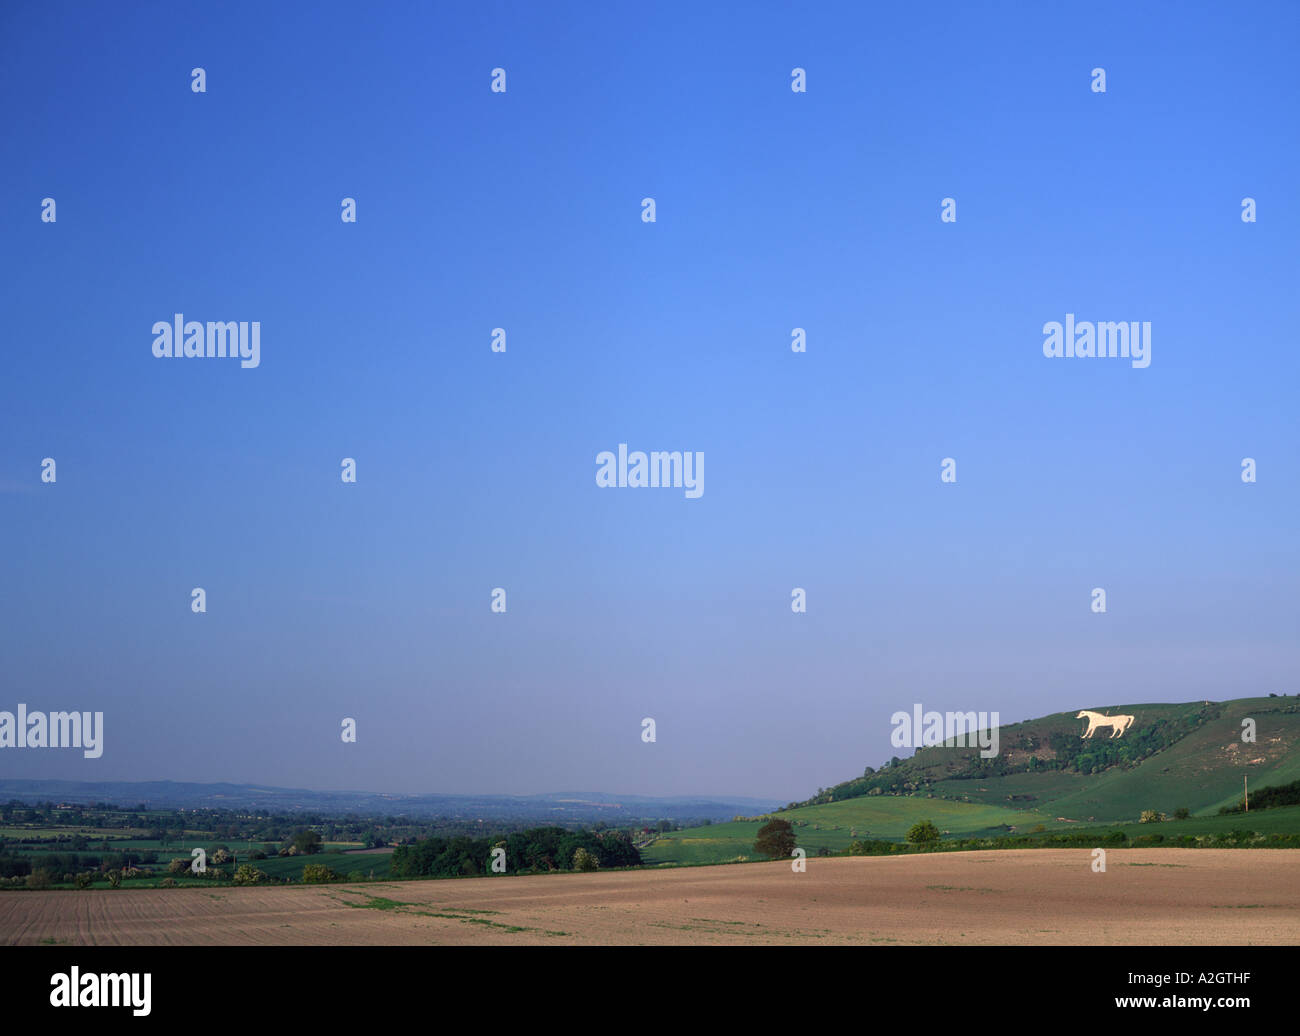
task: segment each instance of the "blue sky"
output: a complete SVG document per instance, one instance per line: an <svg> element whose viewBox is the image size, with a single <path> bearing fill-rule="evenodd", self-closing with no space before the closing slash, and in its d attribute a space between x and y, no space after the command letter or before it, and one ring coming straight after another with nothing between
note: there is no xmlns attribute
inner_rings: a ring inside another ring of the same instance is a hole
<svg viewBox="0 0 1300 1036"><path fill-rule="evenodd" d="M912 707L997 711L1004 722L1089 706L1299 692L1296 421L1298 8L1293 5L1074 5L755 5L179 5L6 5L0 12L0 288L7 338L0 402L0 708L103 710L105 752L0 751L2 776L243 781L318 788L498 793L580 790L802 797L891 756L889 715ZM705 494L596 487L596 453L629 448L703 452ZM186 319L261 321L261 364L153 357L153 323ZM1152 322L1152 363L1043 357L1043 323L1077 319ZM56 458L58 483L40 483L41 458ZM340 742L343 716L357 718L358 743ZM357 459L357 484L339 481L342 457ZM940 484L941 458L956 458L957 483ZM1241 458L1257 459L1258 483L1241 483ZM791 588L807 589L808 613L791 613ZM1107 589L1107 614L1091 613L1091 588ZM1241 198L1257 199L1258 223L1241 222ZM358 222L340 221L341 198L356 198ZM807 329L808 352L790 352L793 327ZM488 608L496 586L508 590L507 614ZM792 68L807 69L807 93L790 91ZM206 615L189 610L194 586L208 593ZM956 198L957 222L939 221L942 198ZM657 743L639 740L645 716L657 719ZM509 334L504 355L489 350L493 327ZM42 198L56 199L57 223L40 221ZM641 198L656 199L657 222L641 222ZM189 89L194 66L206 69L207 93ZM1092 68L1106 68L1106 93L1090 90ZM506 68L506 93L489 90L494 67Z"/></svg>

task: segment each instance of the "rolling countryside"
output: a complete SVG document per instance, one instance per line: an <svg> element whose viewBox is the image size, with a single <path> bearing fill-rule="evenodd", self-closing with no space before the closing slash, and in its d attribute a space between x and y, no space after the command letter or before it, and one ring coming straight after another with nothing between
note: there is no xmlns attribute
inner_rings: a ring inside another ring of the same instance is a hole
<svg viewBox="0 0 1300 1036"><path fill-rule="evenodd" d="M1190 818L1163 826L1167 835L1214 835L1236 829L1265 834L1300 832L1300 807L1218 816L1218 810L1242 800L1244 778L1252 789L1300 781L1300 698L1260 697L1208 703L1115 705L1099 707L1106 714L1133 714L1132 730L1115 739L1104 733L1083 740L1084 721L1069 711L1000 727L1000 756L982 761L978 748L935 745L918 749L912 757L824 790L817 797L768 815L667 833L642 852L647 864L704 864L756 859L753 843L764 820L777 815L793 824L798 845L812 855L821 851L842 852L855 840L903 841L911 825L930 819L947 839L1094 831L1099 835L1131 826L1135 834L1149 835L1155 827L1139 823L1144 810L1171 817L1184 808ZM1254 721L1254 740L1242 741L1247 721Z"/></svg>

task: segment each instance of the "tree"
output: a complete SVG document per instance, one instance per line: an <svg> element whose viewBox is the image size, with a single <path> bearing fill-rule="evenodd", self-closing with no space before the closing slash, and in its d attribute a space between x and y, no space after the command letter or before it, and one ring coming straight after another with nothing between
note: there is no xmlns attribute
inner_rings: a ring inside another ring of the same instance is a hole
<svg viewBox="0 0 1300 1036"><path fill-rule="evenodd" d="M308 828L296 831L292 838L292 848L296 849L298 853L311 854L321 851L322 845L321 834Z"/></svg>
<svg viewBox="0 0 1300 1036"><path fill-rule="evenodd" d="M775 817L759 829L754 846L755 851L774 859L789 857L796 845L796 840L791 822Z"/></svg>
<svg viewBox="0 0 1300 1036"><path fill-rule="evenodd" d="M573 863L573 869L579 871L586 872L595 871L598 867L598 861L596 857L584 847L580 847L574 852Z"/></svg>
<svg viewBox="0 0 1300 1036"><path fill-rule="evenodd" d="M909 843L923 845L938 841L940 837L940 830L928 819L914 824L908 831L906 837Z"/></svg>
<svg viewBox="0 0 1300 1036"><path fill-rule="evenodd" d="M1190 814L1189 808L1184 806L1185 807L1178 807L1175 811L1174 816L1176 820L1185 820L1189 818Z"/></svg>

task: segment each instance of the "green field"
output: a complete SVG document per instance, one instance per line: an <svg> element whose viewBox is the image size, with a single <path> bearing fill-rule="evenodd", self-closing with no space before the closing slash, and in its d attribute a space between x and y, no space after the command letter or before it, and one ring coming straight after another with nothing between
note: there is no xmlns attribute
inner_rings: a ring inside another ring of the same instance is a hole
<svg viewBox="0 0 1300 1036"><path fill-rule="evenodd" d="M920 819L931 819L947 837L975 837L1024 832L1040 823L1058 828L1051 818L1033 811L1017 811L1002 806L958 802L942 798L873 796L802 808L778 814L795 825L797 844L811 855L823 848L836 852L847 848L852 840L872 838L902 841L908 829ZM741 856L756 858L752 848L761 823L757 821L736 821L667 833L641 853L647 864L728 862Z"/></svg>
<svg viewBox="0 0 1300 1036"><path fill-rule="evenodd" d="M279 857L250 861L241 856L237 865L248 863L265 873L277 883L287 878L297 883L301 879L305 864L325 865L345 879L353 872L360 872L367 881L373 872L374 880L386 880L391 878L391 854L323 852L315 854ZM217 882L227 886L235 869L229 864L220 866L209 864L209 870L224 874L225 878L200 877L187 870L179 875L171 875L165 871L165 863L172 858L189 858L168 852L162 859L163 870L151 875L125 879L121 887L127 889L134 887L146 888L159 885L164 880L169 878L179 886L213 887ZM107 888L108 884L103 875L98 875L93 888ZM51 884L50 888L73 888L72 884L56 880ZM42 850L36 849L32 855L40 855Z"/></svg>
<svg viewBox="0 0 1300 1036"><path fill-rule="evenodd" d="M373 870L376 880L390 877L391 853L357 854L333 852L323 852L309 856L277 857L259 861L252 861L253 866L264 871L273 878L280 879L287 877L300 881L303 867L307 863L325 865L344 877L356 870L368 877Z"/></svg>
<svg viewBox="0 0 1300 1036"><path fill-rule="evenodd" d="M1250 831L1265 837L1276 834L1294 835L1300 832L1300 806L1286 806L1240 814L1194 816L1182 821L1168 820L1163 822L1142 824L1133 822L1105 825L1057 825L1048 833L1069 833L1095 837L1100 841L1102 837L1116 831L1123 831L1129 840L1162 836L1167 840L1190 836L1217 836L1240 830Z"/></svg>
<svg viewBox="0 0 1300 1036"><path fill-rule="evenodd" d="M1068 835L1107 845L1107 837L1122 831L1128 843L1178 844L1180 838L1201 838L1203 844L1213 844L1207 840L1239 831L1253 832L1263 845L1271 835L1295 835L1300 832L1300 806L1288 806L1242 814L1191 817L1183 821L1168 820L1160 823L1072 824L1033 820L1033 814L1014 813L1020 821L1012 832L1002 828L972 828L959 830L941 825L940 814L928 809L935 800L903 799L898 802L900 824L905 820L931 819L945 831L945 839L1027 837L1048 847L1053 836ZM766 859L753 850L759 821L714 825L666 834L641 854L648 865L701 865ZM811 825L814 812L829 807L810 807L781 814L784 818L808 820L808 826L796 826L797 845L812 856L823 847L835 852L847 848L851 840L845 831L828 828L824 813L817 829ZM866 837L902 843L904 838L882 828ZM962 819L975 823L974 815Z"/></svg>
<svg viewBox="0 0 1300 1036"><path fill-rule="evenodd" d="M259 860L249 860L249 843L212 838L211 832L187 832L184 844L141 837L129 837L129 832L119 829L105 833L89 828L36 829L11 827L0 830L0 837L6 837L8 851L37 860L49 854L78 852L97 853L105 841L113 852L151 851L156 854L156 862L144 865L158 872L148 876L126 879L122 887L150 887L169 877L179 885L211 886L212 878L201 878L187 870L180 875L170 875L165 868L172 859L191 862L191 848L202 847L208 851L210 860L216 845L225 845L236 855L237 865L250 863L277 881L287 878L298 882L307 863L325 865L344 877L357 870L367 877L373 872L375 880L390 878L391 853L350 853L346 851L361 848L357 842L323 842L323 851L313 855L272 856ZM18 837L60 838L55 842L27 844L17 842ZM72 850L71 839L78 836L86 838L88 845L85 850ZM209 861L209 868L225 873L227 881L235 868L229 864L218 867ZM74 887L56 879L51 888ZM100 874L95 887L107 887L106 879ZM255 840L253 846L261 849L262 843Z"/></svg>

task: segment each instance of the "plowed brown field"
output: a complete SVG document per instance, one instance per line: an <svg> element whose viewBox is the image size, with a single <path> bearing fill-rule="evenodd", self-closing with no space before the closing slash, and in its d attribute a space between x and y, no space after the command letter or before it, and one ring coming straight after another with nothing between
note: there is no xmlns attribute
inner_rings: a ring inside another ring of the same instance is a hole
<svg viewBox="0 0 1300 1036"><path fill-rule="evenodd" d="M1109 850L1106 873L1093 873L1088 850L1038 850L932 854L894 858L812 858L801 875L782 862L662 870L322 886L114 891L0 892L0 939L6 943L123 944L728 944L1300 944L1300 850Z"/></svg>

